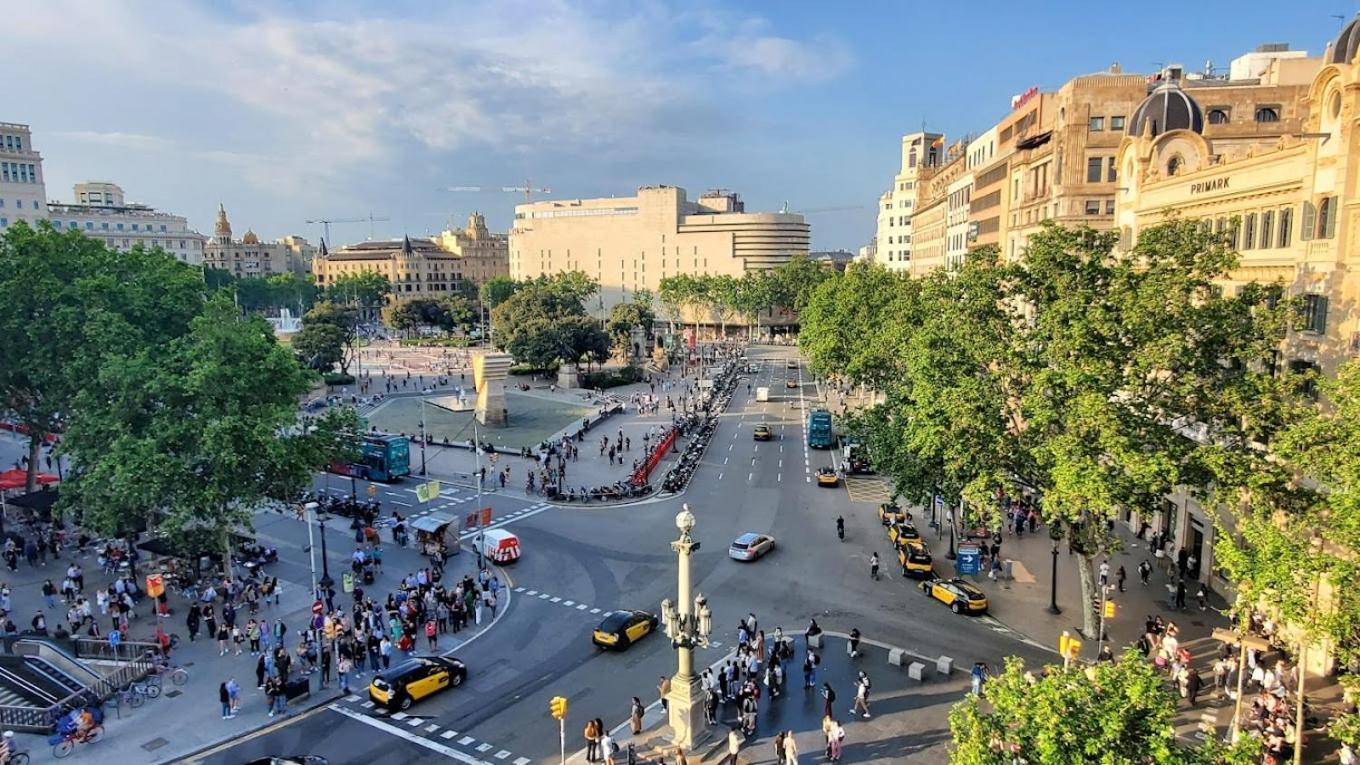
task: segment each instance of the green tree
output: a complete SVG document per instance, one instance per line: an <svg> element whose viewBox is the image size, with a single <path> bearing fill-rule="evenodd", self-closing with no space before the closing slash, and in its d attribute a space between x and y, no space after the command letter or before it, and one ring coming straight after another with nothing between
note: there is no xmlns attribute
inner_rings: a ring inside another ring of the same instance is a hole
<svg viewBox="0 0 1360 765"><path fill-rule="evenodd" d="M834 271L823 266L802 255L797 255L775 270L776 284L775 303L800 314L811 298L813 293L821 283L833 277Z"/></svg>
<svg viewBox="0 0 1360 765"><path fill-rule="evenodd" d="M62 492L61 508L79 514L83 524L110 535L144 525L194 552L230 549L229 533L248 524L254 509L267 500L293 499L310 481L319 449L297 426L297 402L308 389L308 376L276 341L271 327L262 318L239 319L232 303L218 298L192 323L189 333L166 344L126 354L107 354L95 385L86 386L77 403L80 415L72 420L66 442L77 468Z"/></svg>
<svg viewBox="0 0 1360 765"><path fill-rule="evenodd" d="M689 301L689 295L693 288L693 280L688 274L676 274L678 275L664 277L660 280L658 294L661 303L665 309L671 326L671 332L675 331L675 324L683 321L683 312Z"/></svg>
<svg viewBox="0 0 1360 765"><path fill-rule="evenodd" d="M521 285L509 276L495 276L483 283L479 290L479 301L486 310L491 311L511 297Z"/></svg>
<svg viewBox="0 0 1360 765"><path fill-rule="evenodd" d="M579 270L559 272L553 275L542 275L530 282L533 286L550 290L569 298L584 306L586 299L595 294L599 288L599 283L584 272Z"/></svg>
<svg viewBox="0 0 1360 765"><path fill-rule="evenodd" d="M750 330L747 335L754 337L760 336L760 312L773 307L775 292L775 278L771 271L746 271L737 284L734 305L735 310L746 318Z"/></svg>
<svg viewBox="0 0 1360 765"><path fill-rule="evenodd" d="M97 377L104 356L158 345L187 332L190 320L201 310L207 289L200 272L157 249L112 250L75 230L57 231L44 221L34 229L21 220L0 233L0 337L4 338L4 363L0 363L0 408L25 427L29 437L28 490L36 489L36 473L40 460L40 448L49 434L56 433L76 415L75 397Z"/></svg>
<svg viewBox="0 0 1360 765"><path fill-rule="evenodd" d="M343 374L348 374L350 365L356 360L359 348L358 326L359 309L322 300L303 316L301 329L292 338L292 345L305 365L315 369L329 369L335 364L339 364Z"/></svg>
<svg viewBox="0 0 1360 765"><path fill-rule="evenodd" d="M1181 745L1175 734L1176 700L1157 671L1131 650L1116 661L1065 669L1051 665L1038 672L1028 671L1020 658L1008 659L1004 671L985 684L986 704L971 694L950 711L950 765L1012 765L1021 761L1034 765L1249 765L1258 745L1248 739L1234 749L1225 749L1213 739L1202 748Z"/></svg>
<svg viewBox="0 0 1360 765"><path fill-rule="evenodd" d="M325 299L332 303L358 307L367 315L375 315L387 296L392 293L392 287L386 276L370 271L362 271L357 273L341 275L328 285L325 291Z"/></svg>
<svg viewBox="0 0 1360 765"><path fill-rule="evenodd" d="M407 300L400 300L386 306L383 311L383 319L387 325L404 333L418 328L423 323L425 312L421 304L424 299L411 299Z"/></svg>

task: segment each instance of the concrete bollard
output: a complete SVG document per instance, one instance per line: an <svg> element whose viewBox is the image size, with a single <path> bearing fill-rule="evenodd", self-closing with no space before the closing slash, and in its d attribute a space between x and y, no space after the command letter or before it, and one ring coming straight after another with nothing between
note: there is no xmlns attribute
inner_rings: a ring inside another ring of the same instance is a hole
<svg viewBox="0 0 1360 765"><path fill-rule="evenodd" d="M908 675L910 679L920 682L924 682L924 673L925 665L919 662L911 662L908 667Z"/></svg>
<svg viewBox="0 0 1360 765"><path fill-rule="evenodd" d="M951 675L954 660L950 657L946 656L941 656L937 658L936 663L937 673L943 675L947 676Z"/></svg>
<svg viewBox="0 0 1360 765"><path fill-rule="evenodd" d="M901 649L889 649L888 656L888 663L893 666L902 667L905 657L905 652Z"/></svg>

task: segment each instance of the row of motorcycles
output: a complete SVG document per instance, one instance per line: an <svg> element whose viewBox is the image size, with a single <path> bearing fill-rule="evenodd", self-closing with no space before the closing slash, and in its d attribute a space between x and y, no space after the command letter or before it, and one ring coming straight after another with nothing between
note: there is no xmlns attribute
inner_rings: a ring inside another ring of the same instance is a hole
<svg viewBox="0 0 1360 765"><path fill-rule="evenodd" d="M303 494L299 501L302 506L310 502L318 503L318 513L323 513L357 519L367 525L373 525L381 509L380 503L375 500L360 500L348 497L336 497L316 492L308 492Z"/></svg>
<svg viewBox="0 0 1360 765"><path fill-rule="evenodd" d="M552 500L571 502L580 501L588 503L593 500L608 501L644 497L652 493L653 487L649 484L635 484L630 481L619 481L609 485L593 487L587 490L583 487L580 491L569 487L564 491L560 490L550 496Z"/></svg>
<svg viewBox="0 0 1360 765"><path fill-rule="evenodd" d="M694 435L677 462L665 475L661 485L663 491L675 493L683 490L698 466L716 428L718 414L725 410L737 385L736 367L729 362L715 388L711 389L710 397L705 403L703 415L688 415L677 422L681 435Z"/></svg>

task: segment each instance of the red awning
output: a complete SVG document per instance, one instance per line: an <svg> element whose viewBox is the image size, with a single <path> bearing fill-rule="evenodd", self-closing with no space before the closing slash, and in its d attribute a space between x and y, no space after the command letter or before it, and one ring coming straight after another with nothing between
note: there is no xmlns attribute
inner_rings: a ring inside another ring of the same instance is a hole
<svg viewBox="0 0 1360 765"><path fill-rule="evenodd" d="M25 488L27 480L27 471L19 469L11 469L0 473L0 490L8 490ZM55 475L39 472L36 476L36 480L39 485L57 483L60 479Z"/></svg>

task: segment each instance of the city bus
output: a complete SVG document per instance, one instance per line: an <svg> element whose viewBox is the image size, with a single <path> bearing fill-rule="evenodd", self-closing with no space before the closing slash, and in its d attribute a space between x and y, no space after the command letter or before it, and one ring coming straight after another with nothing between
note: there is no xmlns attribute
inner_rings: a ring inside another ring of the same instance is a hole
<svg viewBox="0 0 1360 765"><path fill-rule="evenodd" d="M829 411L822 409L812 410L809 416L807 426L807 444L813 448L828 448L833 447L832 416Z"/></svg>
<svg viewBox="0 0 1360 765"><path fill-rule="evenodd" d="M360 460L349 464L333 464L330 469L336 473L374 481L392 481L410 475L410 439L404 436L390 435L363 435L360 442Z"/></svg>

